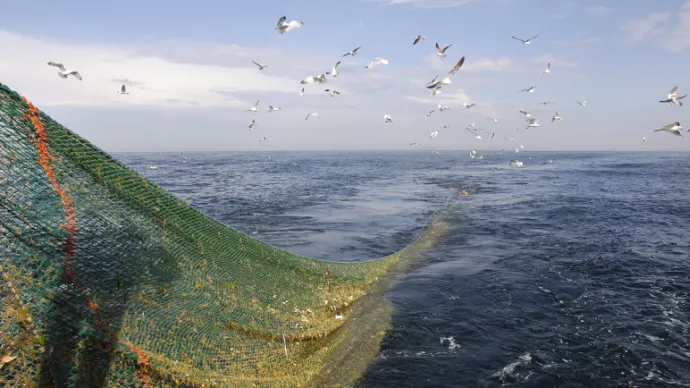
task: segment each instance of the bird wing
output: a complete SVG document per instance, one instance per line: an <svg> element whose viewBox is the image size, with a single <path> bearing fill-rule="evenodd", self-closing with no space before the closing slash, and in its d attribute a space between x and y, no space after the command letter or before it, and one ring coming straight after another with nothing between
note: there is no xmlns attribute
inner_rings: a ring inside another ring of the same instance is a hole
<svg viewBox="0 0 690 388"><path fill-rule="evenodd" d="M341 56L342 57L343 57L351 55L351 52L346 53Z"/></svg>
<svg viewBox="0 0 690 388"><path fill-rule="evenodd" d="M287 16L282 16L279 20L277 24L278 27L280 27L285 23L286 17Z"/></svg>
<svg viewBox="0 0 690 388"><path fill-rule="evenodd" d="M433 84L436 80L438 76L437 74L429 83L426 84L429 85Z"/></svg>
<svg viewBox="0 0 690 388"><path fill-rule="evenodd" d="M300 21L293 20L288 23L287 24L288 29L298 28L299 27L303 26L304 23Z"/></svg>
<svg viewBox="0 0 690 388"><path fill-rule="evenodd" d="M121 87L121 92L124 93L126 92L126 86L123 84Z"/></svg>
<svg viewBox="0 0 690 388"><path fill-rule="evenodd" d="M538 36L539 38L539 34L535 36L528 39L527 41L530 41L537 38Z"/></svg>
<svg viewBox="0 0 690 388"><path fill-rule="evenodd" d="M456 64L446 76L445 79L449 79L461 68L464 63L465 59L464 55Z"/></svg>
<svg viewBox="0 0 690 388"><path fill-rule="evenodd" d="M676 126L676 123L670 123L672 124L668 124L662 127L661 130L669 130L675 126Z"/></svg>
<svg viewBox="0 0 690 388"><path fill-rule="evenodd" d="M436 46L437 53L442 53L441 50L441 49L438 43L436 43L435 48Z"/></svg>
<svg viewBox="0 0 690 388"><path fill-rule="evenodd" d="M333 72L335 72L335 71L339 65L340 65L341 61L338 61L333 67Z"/></svg>
<svg viewBox="0 0 690 388"><path fill-rule="evenodd" d="M259 67L261 67L263 66L258 63L252 60L252 63Z"/></svg>
<svg viewBox="0 0 690 388"><path fill-rule="evenodd" d="M340 95L341 93L335 90L333 90L333 93L336 94Z"/></svg>
<svg viewBox="0 0 690 388"><path fill-rule="evenodd" d="M355 53L362 47L360 46L358 47L351 51L354 53Z"/></svg>
<svg viewBox="0 0 690 388"><path fill-rule="evenodd" d="M550 69L551 65L549 61L547 64L547 68Z"/></svg>
<svg viewBox="0 0 690 388"><path fill-rule="evenodd" d="M413 44L414 45L415 45L421 40L421 36L417 36L414 41Z"/></svg>
<svg viewBox="0 0 690 388"><path fill-rule="evenodd" d="M512 36L513 39L523 42L525 42L525 40L518 38L514 36Z"/></svg>
<svg viewBox="0 0 690 388"><path fill-rule="evenodd" d="M66 71L66 69L62 63L52 62L53 61L49 62L48 61L48 65L57 67L58 68L62 71Z"/></svg>
<svg viewBox="0 0 690 388"><path fill-rule="evenodd" d="M314 82L314 81L316 77L314 76L310 76L299 82L302 84L306 84ZM303 88L302 90L304 90Z"/></svg>
<svg viewBox="0 0 690 388"><path fill-rule="evenodd" d="M441 53L446 53L444 52L454 44L451 44L447 46L441 50Z"/></svg>
<svg viewBox="0 0 690 388"><path fill-rule="evenodd" d="M82 77L78 71L73 71L68 74L72 74L76 79L81 80L82 80Z"/></svg>
<svg viewBox="0 0 690 388"><path fill-rule="evenodd" d="M678 87L676 86L674 86L669 93L669 95L671 95L676 94Z"/></svg>
<svg viewBox="0 0 690 388"><path fill-rule="evenodd" d="M257 100L257 101L254 106L255 109L258 108L259 102L261 100Z"/></svg>

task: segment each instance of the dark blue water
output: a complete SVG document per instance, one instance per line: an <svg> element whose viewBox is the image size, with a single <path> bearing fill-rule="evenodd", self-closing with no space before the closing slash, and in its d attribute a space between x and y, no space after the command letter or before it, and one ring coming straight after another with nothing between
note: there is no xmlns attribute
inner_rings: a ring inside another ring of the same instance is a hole
<svg viewBox="0 0 690 388"><path fill-rule="evenodd" d="M120 160L210 216L258 238L300 254L332 260L366 260L389 254L409 244L435 210L446 208L441 214L452 226L449 234L387 295L396 308L391 329L359 387L654 387L690 386L690 153L528 153L499 155L487 152L483 161L470 161L466 152L443 152L437 156L421 151L404 152L329 152L186 154L191 160L183 164L180 154L116 155ZM517 157L525 163L523 168L509 168L507 160ZM463 189L470 195L456 195Z"/></svg>

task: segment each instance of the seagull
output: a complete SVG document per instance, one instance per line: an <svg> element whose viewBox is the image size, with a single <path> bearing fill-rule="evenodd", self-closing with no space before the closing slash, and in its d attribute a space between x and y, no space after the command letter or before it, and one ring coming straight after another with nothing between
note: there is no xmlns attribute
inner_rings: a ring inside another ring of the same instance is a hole
<svg viewBox="0 0 690 388"><path fill-rule="evenodd" d="M528 124L527 123L527 128L532 127L540 127L540 124L538 123L538 119L534 117L532 117L527 120Z"/></svg>
<svg viewBox="0 0 690 388"><path fill-rule="evenodd" d="M477 134L474 130L473 130L468 127L470 126L466 127L466 130L474 135L476 139L481 140L481 136Z"/></svg>
<svg viewBox="0 0 690 388"><path fill-rule="evenodd" d="M451 79L463 65L465 60L464 55L456 64L451 70L441 81L433 82L433 81L429 84L427 86L429 89L442 87L444 85L451 85Z"/></svg>
<svg viewBox="0 0 690 388"><path fill-rule="evenodd" d="M436 111L435 110L431 110L431 111L427 113L427 117L431 116L432 113Z"/></svg>
<svg viewBox="0 0 690 388"><path fill-rule="evenodd" d="M522 167L524 166L523 162L516 160L511 160L509 164L509 166L514 167Z"/></svg>
<svg viewBox="0 0 690 388"><path fill-rule="evenodd" d="M186 155L182 152L181 154L183 158L184 158L183 163L186 163L188 161L188 157L186 157Z"/></svg>
<svg viewBox="0 0 690 388"><path fill-rule="evenodd" d="M467 109L469 109L476 105L476 103L474 102L463 102L462 105Z"/></svg>
<svg viewBox="0 0 690 388"><path fill-rule="evenodd" d="M520 148L520 149L524 149L524 147L521 143Z"/></svg>
<svg viewBox="0 0 690 388"><path fill-rule="evenodd" d="M645 137L643 137L642 140L642 142L647 142L647 138Z"/></svg>
<svg viewBox="0 0 690 388"><path fill-rule="evenodd" d="M341 57L350 56L356 56L357 52L361 47L362 46L360 46L356 48L347 53L342 55Z"/></svg>
<svg viewBox="0 0 690 388"><path fill-rule="evenodd" d="M664 126L664 127L655 130L655 132L665 131L677 136L683 136L682 131L683 130L679 122L675 122Z"/></svg>
<svg viewBox="0 0 690 388"><path fill-rule="evenodd" d="M332 89L334 90L329 89L325 89L324 91L329 93L331 97L334 97L336 93L337 94L340 95L341 93L336 90Z"/></svg>
<svg viewBox="0 0 690 388"><path fill-rule="evenodd" d="M466 129L469 129L475 126L476 125L473 121L471 124L466 125Z"/></svg>
<svg viewBox="0 0 690 388"><path fill-rule="evenodd" d="M417 35L413 43L413 45L416 45L419 41L424 40L426 40L426 37L422 35Z"/></svg>
<svg viewBox="0 0 690 388"><path fill-rule="evenodd" d="M315 113L308 114L305 119L306 121L307 119L308 121L309 117L313 116L318 118L318 113L314 112Z"/></svg>
<svg viewBox="0 0 690 388"><path fill-rule="evenodd" d="M385 114L384 117L385 123L392 123L392 119L391 115L387 114Z"/></svg>
<svg viewBox="0 0 690 388"><path fill-rule="evenodd" d="M253 107L247 110L244 111L258 112L258 108L259 102L261 100L257 100L257 101Z"/></svg>
<svg viewBox="0 0 690 388"><path fill-rule="evenodd" d="M589 101L590 100L583 100L582 102L578 101L577 102L580 106L585 107L586 105Z"/></svg>
<svg viewBox="0 0 690 388"><path fill-rule="evenodd" d="M304 96L304 90L306 89L302 88L301 90L302 91L297 94L300 96Z"/></svg>
<svg viewBox="0 0 690 388"><path fill-rule="evenodd" d="M251 131L255 129L258 125L255 119L253 119L250 123L248 127L248 130Z"/></svg>
<svg viewBox="0 0 690 388"><path fill-rule="evenodd" d="M270 112L281 110L281 108L279 107L275 107L271 105L269 105L269 113L272 113Z"/></svg>
<svg viewBox="0 0 690 388"><path fill-rule="evenodd" d="M261 142L265 141L267 142L269 141L267 137L263 137L258 141Z"/></svg>
<svg viewBox="0 0 690 388"><path fill-rule="evenodd" d="M553 104L552 102L548 101L545 101L543 102L538 103L541 105L546 105Z"/></svg>
<svg viewBox="0 0 690 388"><path fill-rule="evenodd" d="M409 144L411 146L420 146L420 143L414 142Z"/></svg>
<svg viewBox="0 0 690 388"><path fill-rule="evenodd" d="M499 155L503 155L504 151L504 149L503 149L497 154Z"/></svg>
<svg viewBox="0 0 690 388"><path fill-rule="evenodd" d="M296 28L302 27L304 23L300 21L293 20L289 22L286 22L286 17L282 16L279 20L275 29L275 31L281 34L285 34L284 33Z"/></svg>
<svg viewBox="0 0 690 388"><path fill-rule="evenodd" d="M447 46L442 49L438 43L436 43L436 47L437 55L441 57L441 58L445 58L446 54L445 53L447 49L453 46L453 44L451 44Z"/></svg>
<svg viewBox="0 0 690 388"><path fill-rule="evenodd" d="M498 119L496 118L487 117L487 121L488 120L492 121L496 123L498 122Z"/></svg>
<svg viewBox="0 0 690 388"><path fill-rule="evenodd" d="M536 35L536 36L530 38L526 40L521 39L514 36L511 37L514 39L520 41L524 44L527 45L531 44L531 42L532 40L537 38L540 35Z"/></svg>
<svg viewBox="0 0 690 388"><path fill-rule="evenodd" d="M438 77L438 75L436 75L430 82L425 85L428 86L435 83L435 82Z"/></svg>
<svg viewBox="0 0 690 388"><path fill-rule="evenodd" d="M515 148L514 154L515 153L519 153L520 152L518 148Z"/></svg>
<svg viewBox="0 0 690 388"><path fill-rule="evenodd" d="M317 82L320 84L327 82L324 72L317 76L310 76L299 82L302 84L308 84L312 83Z"/></svg>
<svg viewBox="0 0 690 388"><path fill-rule="evenodd" d="M432 96L435 96L440 94L443 93L441 90L437 89L433 91L432 92Z"/></svg>
<svg viewBox="0 0 690 388"><path fill-rule="evenodd" d="M526 119L531 117L531 112L523 111L519 111L519 113L522 113Z"/></svg>
<svg viewBox="0 0 690 388"><path fill-rule="evenodd" d="M551 63L549 62L548 61L546 69L543 72L543 74L550 74L551 72Z"/></svg>
<svg viewBox="0 0 690 388"><path fill-rule="evenodd" d="M336 77L340 74L337 71L337 67L340 65L341 61L338 61L333 67L331 72L327 72L326 74L328 74L332 76L332 77Z"/></svg>
<svg viewBox="0 0 690 388"><path fill-rule="evenodd" d="M433 139L437 137L439 133L439 130L437 130L430 133L430 138Z"/></svg>
<svg viewBox="0 0 690 388"><path fill-rule="evenodd" d="M262 65L252 60L252 63L256 65L260 71L269 66L267 65Z"/></svg>
<svg viewBox="0 0 690 388"><path fill-rule="evenodd" d="M156 169L159 168L155 165L152 165L148 168L151 169Z"/></svg>
<svg viewBox="0 0 690 388"><path fill-rule="evenodd" d="M51 61L47 63L50 66L54 66L58 68L60 70L64 72L66 69L62 63L60 63Z"/></svg>
<svg viewBox="0 0 690 388"><path fill-rule="evenodd" d="M61 78L65 79L70 75L74 76L77 79L81 81L82 79L82 77L79 72L75 70L68 71L64 70L66 71L60 71L57 73Z"/></svg>
<svg viewBox="0 0 690 388"><path fill-rule="evenodd" d="M387 65L388 64L388 60L381 58L377 57L368 64L365 68L370 68L378 64L383 64Z"/></svg>
<svg viewBox="0 0 690 388"><path fill-rule="evenodd" d="M445 106L443 105L437 104L437 108L439 112L442 112L446 110L451 109L447 106Z"/></svg>
<svg viewBox="0 0 690 388"><path fill-rule="evenodd" d="M664 103L670 102L672 105L677 104L681 107L683 105L681 100L687 96L687 94L682 96L678 96L677 91L678 87L674 86L671 91L668 95L667 99L658 101Z"/></svg>
<svg viewBox="0 0 690 388"><path fill-rule="evenodd" d="M531 93L534 92L535 88L536 87L532 86L531 87L524 89L523 89L518 92L527 92Z"/></svg>
<svg viewBox="0 0 690 388"><path fill-rule="evenodd" d="M553 121L557 120L561 121L562 119L562 118L557 111L552 118L552 122L555 122Z"/></svg>
<svg viewBox="0 0 690 388"><path fill-rule="evenodd" d="M123 84L120 89L119 91L118 89L118 94L128 94L130 93L126 91L126 86Z"/></svg>

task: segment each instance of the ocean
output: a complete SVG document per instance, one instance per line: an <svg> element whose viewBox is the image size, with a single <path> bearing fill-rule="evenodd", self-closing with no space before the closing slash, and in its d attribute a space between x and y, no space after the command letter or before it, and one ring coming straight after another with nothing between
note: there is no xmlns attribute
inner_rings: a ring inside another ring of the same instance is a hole
<svg viewBox="0 0 690 388"><path fill-rule="evenodd" d="M470 160L467 151L442 151L437 156L428 151L266 152L188 153L186 164L179 153L143 154L114 154L120 161L216 220L269 243L306 256L337 261L364 261L388 255L410 244L426 224L441 216L451 229L412 271L406 273L386 296L394 306L393 325L383 341L380 350L357 387L690 387L690 153L507 152L483 152L483 160ZM524 168L509 167L511 158L524 161Z"/></svg>

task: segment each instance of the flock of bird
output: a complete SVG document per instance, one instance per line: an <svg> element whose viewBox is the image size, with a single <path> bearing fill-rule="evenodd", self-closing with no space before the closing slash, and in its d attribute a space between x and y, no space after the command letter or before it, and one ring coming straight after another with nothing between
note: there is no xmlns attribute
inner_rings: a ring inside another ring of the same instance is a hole
<svg viewBox="0 0 690 388"><path fill-rule="evenodd" d="M442 88L452 84L452 78L462 67L465 62L464 55L450 70L443 78L439 79L437 75L424 86L435 96L443 93ZM299 82L303 85L316 84L321 85L328 82L328 76L334 79L340 75L338 68L343 59L339 59L332 67L330 71L308 76ZM295 20L288 21L284 15L279 20L275 28L276 33L283 34L303 26L303 22ZM678 95L678 86L674 86L665 99L658 102L682 106L682 101L687 95ZM67 70L63 64L51 61L48 65L59 68L58 75L64 79L71 75L78 80L82 80L81 74L75 70ZM525 123L516 129L540 127L539 119L533 116L531 111L519 111L524 117ZM668 132L677 136L683 136L683 129L678 121L654 130L656 132ZM447 51L454 45L450 44L443 47L436 42L436 55L441 59L445 59ZM369 69L379 65L386 65L390 62L384 58L376 57L364 68ZM479 141L482 137L478 132L474 122L464 128ZM513 36L511 37L525 45L531 45L540 35L536 35L527 39L523 39ZM342 54L341 58L354 57L359 54L360 46ZM429 111L427 117L436 112L443 112L451 108L437 103L436 109ZM428 38L425 35L417 35L412 42L413 47ZM533 85L518 91L520 93L534 93L537 87ZM332 88L326 88L325 92L334 97L342 93ZM475 160L484 158L473 149L470 153L470 159ZM249 132L257 129L258 124L255 118L248 125ZM551 118L551 123L564 120L558 111ZM260 99L246 112L259 112ZM385 124L394 123L391 114L384 114L383 118ZM548 75L553 71L549 61L541 74ZM469 109L476 106L475 102L467 101L462 103L464 108ZM430 139L434 139L438 137L441 131L437 129L428 134ZM251 62L261 71L269 67L252 60ZM305 116L305 120L320 117L316 111ZM129 94L125 84L116 92L125 95ZM280 107L269 105L268 109L269 113L280 111ZM511 160L510 166L523 166L522 162L515 160ZM576 101L583 108L587 106L589 100ZM485 132L486 137L495 138L495 132ZM302 87L297 96L304 96L306 88ZM515 147L515 153L519 153L525 146ZM420 146L420 142L412 142L409 146ZM539 104L545 105L554 104L548 100ZM264 136L258 141L269 142L268 138ZM496 123L499 119L488 117L487 119ZM442 129L450 128L450 125L443 125ZM647 143L647 138L643 136L642 141ZM514 138L503 137L514 142ZM503 149L498 155L503 155Z"/></svg>

